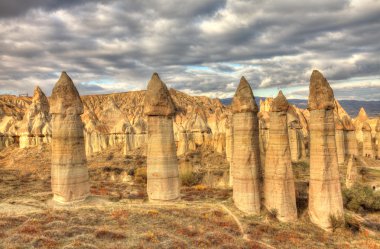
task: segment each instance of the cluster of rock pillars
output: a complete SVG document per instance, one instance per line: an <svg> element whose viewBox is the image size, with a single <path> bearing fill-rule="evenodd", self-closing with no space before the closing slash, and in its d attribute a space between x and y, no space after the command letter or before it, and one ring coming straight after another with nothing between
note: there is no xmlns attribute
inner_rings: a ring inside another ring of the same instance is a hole
<svg viewBox="0 0 380 249"><path fill-rule="evenodd" d="M234 203L238 209L249 214L259 214L263 206L269 210L277 209L277 218L284 223L297 220L297 213L294 178L292 170L287 118L288 102L281 90L273 101L270 110L269 138L265 155L265 167L261 167L259 138L258 108L251 87L243 76L232 101L232 140L231 171ZM330 216L343 217L343 206L338 167L338 155L336 133L337 124L334 118L334 94L328 82L319 71L314 70L311 76L308 108L310 112L310 159L309 214L312 222L326 230L330 229ZM63 71L53 90L50 102L50 113L52 117L52 157L51 184L55 202L70 203L85 200L89 195L89 177L87 169L83 127L80 115L83 114L83 104L73 80ZM154 73L148 84L144 105L144 113L148 119L147 164L147 192L150 201L174 201L180 197L180 187L177 157L173 131L173 118L175 107L166 86L161 80L158 74Z"/></svg>

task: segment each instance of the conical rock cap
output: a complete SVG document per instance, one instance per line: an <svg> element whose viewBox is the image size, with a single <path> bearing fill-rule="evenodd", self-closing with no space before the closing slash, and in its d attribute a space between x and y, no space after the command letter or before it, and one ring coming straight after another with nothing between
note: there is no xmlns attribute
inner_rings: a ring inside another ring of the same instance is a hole
<svg viewBox="0 0 380 249"><path fill-rule="evenodd" d="M161 80L158 74L154 73L151 78L148 84L147 91L145 96L144 107L144 113L149 116L169 116L175 114L175 107L172 100L168 90L165 84Z"/></svg>
<svg viewBox="0 0 380 249"><path fill-rule="evenodd" d="M354 131L355 129L355 127L352 122L350 118L346 115L344 116L343 117L342 122L345 130L350 131Z"/></svg>
<svg viewBox="0 0 380 249"><path fill-rule="evenodd" d="M324 77L318 70L314 70L312 73L310 80L309 90L308 109L311 110L334 109L334 96L333 91L328 82Z"/></svg>
<svg viewBox="0 0 380 249"><path fill-rule="evenodd" d="M288 110L289 106L289 104L286 98L283 94L280 90L276 98L275 97L270 108L270 111L273 112L285 112Z"/></svg>
<svg viewBox="0 0 380 249"><path fill-rule="evenodd" d="M362 106L359 111L358 115L356 119L361 121L362 122L366 121L367 119L368 121L368 116L364 108Z"/></svg>
<svg viewBox="0 0 380 249"><path fill-rule="evenodd" d="M375 130L376 132L380 132L380 116L377 121L376 127ZM380 144L378 145L379 147L380 145Z"/></svg>
<svg viewBox="0 0 380 249"><path fill-rule="evenodd" d="M232 112L235 113L249 112L253 112L257 113L258 111L258 107L255 101L255 99L251 88L248 82L245 78L244 76L243 76L240 81L239 85L234 96L232 103Z"/></svg>
<svg viewBox="0 0 380 249"><path fill-rule="evenodd" d="M335 129L338 130L344 130L344 126L342 120L338 117L333 117L335 118L334 122L335 120Z"/></svg>
<svg viewBox="0 0 380 249"><path fill-rule="evenodd" d="M364 122L362 127L362 131L367 131L371 132L372 129L371 128L369 124L370 123Z"/></svg>
<svg viewBox="0 0 380 249"><path fill-rule="evenodd" d="M49 103L48 99L39 86L36 86L34 90L34 94L33 96L32 103L37 106L38 106L38 108L41 112L45 112L48 113L49 111Z"/></svg>
<svg viewBox="0 0 380 249"><path fill-rule="evenodd" d="M74 114L79 115L83 114L83 104L81 100L80 96L71 78L67 74L66 72L62 72L61 76L55 85L53 89L52 94L50 101L51 104L50 111L53 114Z"/></svg>

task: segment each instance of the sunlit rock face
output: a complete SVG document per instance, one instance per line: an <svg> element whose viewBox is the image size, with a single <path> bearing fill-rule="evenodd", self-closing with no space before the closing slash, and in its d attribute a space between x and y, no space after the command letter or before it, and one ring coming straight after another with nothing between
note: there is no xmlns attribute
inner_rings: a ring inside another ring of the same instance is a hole
<svg viewBox="0 0 380 249"><path fill-rule="evenodd" d="M271 105L270 114L271 125L269 131L269 136L268 147L266 153L266 158L264 180L264 193L265 207L269 210L277 209L277 217L280 221L287 222L297 220L297 213L294 178L291 161L291 154L289 142L288 131L287 112L289 108L289 105L284 95L280 92Z"/></svg>
<svg viewBox="0 0 380 249"><path fill-rule="evenodd" d="M372 130L370 126L367 122L364 122L362 126L363 145L363 151L362 155L365 157L375 158L374 157L374 147L372 139Z"/></svg>
<svg viewBox="0 0 380 249"><path fill-rule="evenodd" d="M258 109L250 85L243 76L232 101L233 122L233 135L232 164L233 186L233 199L237 208L246 213L259 214L260 210L259 167L260 169L259 131L258 130L259 126L257 117Z"/></svg>
<svg viewBox="0 0 380 249"><path fill-rule="evenodd" d="M166 86L155 72L148 84L144 105L144 112L148 117L148 133L147 156L147 189L149 200L165 201L174 200L179 198L179 178L178 165L176 151L173 128L173 122L172 118L175 112L175 108Z"/></svg>
<svg viewBox="0 0 380 249"><path fill-rule="evenodd" d="M26 148L44 143L49 143L51 138L51 130L49 110L49 103L47 98L40 88L37 86L34 91L32 102L28 107L26 112L21 123L19 131L20 137L19 144L20 148Z"/></svg>
<svg viewBox="0 0 380 249"><path fill-rule="evenodd" d="M377 121L376 128L375 127L376 135L376 145L377 143L376 153L377 159L379 159L380 161L380 117Z"/></svg>
<svg viewBox="0 0 380 249"><path fill-rule="evenodd" d="M358 144L355 132L355 128L350 118L347 115L343 117L342 122L342 123L344 127L344 135L345 147L346 157L352 156L350 155L357 156L358 154Z"/></svg>
<svg viewBox="0 0 380 249"><path fill-rule="evenodd" d="M331 214L337 217L343 216L343 205L338 168L337 151L335 137L334 106L334 94L328 82L319 71L314 70L311 76L310 83L309 103L310 119L309 123L310 135L310 172L309 195L309 212L310 218L313 223L326 230L331 229L330 218Z"/></svg>
<svg viewBox="0 0 380 249"><path fill-rule="evenodd" d="M346 181L345 183L347 188L350 188L357 182L358 178L358 174L356 162L355 156L351 155L350 154L347 165Z"/></svg>
<svg viewBox="0 0 380 249"><path fill-rule="evenodd" d="M51 179L52 191L54 195L53 199L58 202L72 202L84 200L89 194L89 179L88 170L86 164L86 159L84 139L84 127L80 115L83 114L83 105L78 92L71 79L64 71L53 89L51 100L51 105L50 112L52 116L52 158Z"/></svg>

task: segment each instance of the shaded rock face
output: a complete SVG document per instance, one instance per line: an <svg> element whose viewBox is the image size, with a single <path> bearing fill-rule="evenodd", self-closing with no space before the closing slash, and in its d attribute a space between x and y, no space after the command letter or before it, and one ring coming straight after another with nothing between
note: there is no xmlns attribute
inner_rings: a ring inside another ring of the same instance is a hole
<svg viewBox="0 0 380 249"><path fill-rule="evenodd" d="M374 158L374 148L372 138L372 130L370 126L367 122L364 122L362 127L363 141L363 156L366 157Z"/></svg>
<svg viewBox="0 0 380 249"><path fill-rule="evenodd" d="M338 118L340 117L335 117L335 136L337 151L337 155L338 163L339 165L344 164L345 160L346 153L345 149L346 147L344 131L344 127L342 121Z"/></svg>
<svg viewBox="0 0 380 249"><path fill-rule="evenodd" d="M52 191L54 195L53 199L58 202L64 202L64 203L84 200L89 194L89 177L86 165L86 160L84 140L84 127L80 116L83 112L83 106L78 93L70 77L64 71L53 89L51 100L52 130L52 158L51 179Z"/></svg>
<svg viewBox="0 0 380 249"><path fill-rule="evenodd" d="M31 105L28 107L20 126L20 142L19 144L20 148L25 148L43 143L49 143L51 138L51 131L49 109L49 103L47 98L40 88L36 87L34 91L34 94Z"/></svg>
<svg viewBox="0 0 380 249"><path fill-rule="evenodd" d="M144 112L148 117L148 136L147 159L147 191L149 199L161 201L174 200L179 197L179 178L178 165L174 137L172 116L175 109L165 84L160 79L157 73L154 73L149 83L144 104L145 106Z"/></svg>
<svg viewBox="0 0 380 249"><path fill-rule="evenodd" d="M269 131L269 135L268 148L266 152L266 158L264 178L264 193L265 205L268 210L276 209L278 214L277 218L281 221L285 222L292 221L297 219L297 212L295 190L294 178L292 169L290 147L289 143L287 117L288 103L281 91L274 100L270 110L271 125Z"/></svg>
<svg viewBox="0 0 380 249"><path fill-rule="evenodd" d="M239 85L232 102L233 117L232 118L233 130L232 147L232 164L233 186L233 199L237 208L246 213L259 214L260 212L260 199L259 178L260 158L258 142L259 138L257 110L253 94L248 82L243 78L242 78Z"/></svg>
<svg viewBox="0 0 380 249"><path fill-rule="evenodd" d="M309 101L310 119L309 123L310 133L310 172L309 195L309 212L310 218L313 223L326 230L331 229L330 218L330 214L340 218L343 214L343 204L339 177L335 133L334 112L332 104L334 103L334 96L330 87L326 79L318 72L314 71L310 80L310 90Z"/></svg>

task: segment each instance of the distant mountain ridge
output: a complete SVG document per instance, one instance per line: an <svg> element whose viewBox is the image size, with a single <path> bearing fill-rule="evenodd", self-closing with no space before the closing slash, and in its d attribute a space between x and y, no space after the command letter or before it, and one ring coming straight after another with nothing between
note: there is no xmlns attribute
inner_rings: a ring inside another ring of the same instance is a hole
<svg viewBox="0 0 380 249"><path fill-rule="evenodd" d="M375 117L380 116L380 101L369 101L347 100L338 100L341 105L344 109L351 117L351 118L355 118L357 115L361 107L364 107L368 116L371 117ZM307 108L307 100L299 99L289 99L288 101L293 104L300 108L305 109ZM232 98L224 98L226 99L221 99L221 101L224 105L228 105L232 102ZM260 99L265 101L266 97L255 97L256 99L257 104L259 105Z"/></svg>

